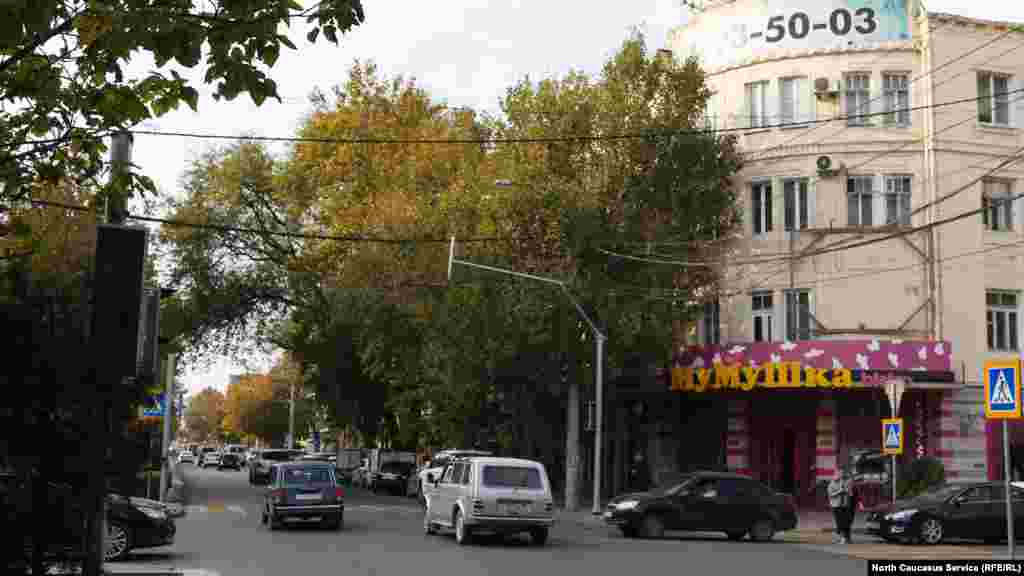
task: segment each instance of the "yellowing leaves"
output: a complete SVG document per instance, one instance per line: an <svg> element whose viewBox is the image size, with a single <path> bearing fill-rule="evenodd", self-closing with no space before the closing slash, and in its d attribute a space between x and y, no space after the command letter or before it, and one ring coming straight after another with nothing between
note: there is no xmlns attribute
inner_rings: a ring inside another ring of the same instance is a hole
<svg viewBox="0 0 1024 576"><path fill-rule="evenodd" d="M92 13L88 13L78 16L75 20L75 28L79 35L79 41L86 46L92 45L99 37L110 32L113 28L114 21L112 17L107 15Z"/></svg>

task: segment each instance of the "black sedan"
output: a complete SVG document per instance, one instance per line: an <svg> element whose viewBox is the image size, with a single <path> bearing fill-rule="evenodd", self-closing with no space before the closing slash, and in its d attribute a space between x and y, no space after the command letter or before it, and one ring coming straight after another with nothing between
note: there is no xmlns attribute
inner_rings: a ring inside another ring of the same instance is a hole
<svg viewBox="0 0 1024 576"><path fill-rule="evenodd" d="M223 452L221 455L217 465L218 470L230 469L237 470L242 470L242 462L240 454L229 452Z"/></svg>
<svg viewBox="0 0 1024 576"><path fill-rule="evenodd" d="M738 540L749 534L753 541L769 541L776 532L794 529L797 525L796 509L791 499L744 475L720 472L699 472L685 476L669 488L640 493L625 494L610 500L603 517L606 523L618 527L626 537L642 536L650 538L661 538L666 530L712 532L724 532L730 539Z"/></svg>
<svg viewBox="0 0 1024 576"><path fill-rule="evenodd" d="M1005 489L1001 482L941 486L914 498L869 510L865 518L868 533L893 542L913 542L935 545L947 538L975 540L997 543L1007 538L1006 527ZM1015 524L1019 527L1024 520L1024 489L1015 482L1011 490Z"/></svg>
<svg viewBox="0 0 1024 576"><path fill-rule="evenodd" d="M86 514L84 492L66 484L51 482L47 483L47 507L44 511L33 510L28 486L11 473L0 473L0 508L7 520L28 526L40 521L41 516L50 519L45 530L47 556L70 554L74 556L84 553L81 546ZM174 517L182 515L168 510L167 506L155 501L109 494L107 498L107 533L105 555L107 561L122 560L132 550L173 545L176 532ZM23 544L29 550L33 541L32 530L25 530Z"/></svg>

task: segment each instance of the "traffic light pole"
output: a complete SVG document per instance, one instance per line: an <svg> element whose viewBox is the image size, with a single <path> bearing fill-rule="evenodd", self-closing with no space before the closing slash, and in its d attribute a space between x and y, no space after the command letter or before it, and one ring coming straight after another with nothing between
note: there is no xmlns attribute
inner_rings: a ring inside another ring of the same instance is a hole
<svg viewBox="0 0 1024 576"><path fill-rule="evenodd" d="M448 266L448 278L450 282L453 264L457 264L546 283L558 286L571 302L592 331L595 341L595 404L594 467L592 513L596 515L601 513L602 444L603 404L603 368L605 335L587 314L569 289L565 282L554 279L471 262L454 258L455 236L451 237ZM568 471L575 469L575 456L567 453L567 464L572 464L572 469L567 465L566 494L574 494L577 481ZM578 406L570 405L569 410L577 410L577 422L578 420Z"/></svg>

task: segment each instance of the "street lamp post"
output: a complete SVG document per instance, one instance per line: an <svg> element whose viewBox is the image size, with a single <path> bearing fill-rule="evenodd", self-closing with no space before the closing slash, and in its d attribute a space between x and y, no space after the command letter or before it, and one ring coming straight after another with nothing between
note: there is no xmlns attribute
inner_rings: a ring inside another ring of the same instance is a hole
<svg viewBox="0 0 1024 576"><path fill-rule="evenodd" d="M594 468L592 513L598 516L601 512L602 429L603 419L603 367L605 335L585 312L564 281L533 275L467 261L454 258L455 238L453 235L451 239L448 266L448 278L450 282L453 263L542 282L558 286L571 302L592 331L595 341L595 405Z"/></svg>
<svg viewBox="0 0 1024 576"><path fill-rule="evenodd" d="M295 392L294 381L290 385L289 412L289 429L287 447L289 449L293 449L294 447L295 400Z"/></svg>

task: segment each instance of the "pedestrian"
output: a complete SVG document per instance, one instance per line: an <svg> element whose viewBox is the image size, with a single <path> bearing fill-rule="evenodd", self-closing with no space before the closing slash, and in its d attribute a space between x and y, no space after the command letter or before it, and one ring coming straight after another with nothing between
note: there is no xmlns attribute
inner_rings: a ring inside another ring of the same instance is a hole
<svg viewBox="0 0 1024 576"><path fill-rule="evenodd" d="M843 467L830 482L828 488L829 503L832 510L836 528L835 543L850 544L852 537L852 526L856 510L857 498L852 475L849 468Z"/></svg>
<svg viewBox="0 0 1024 576"><path fill-rule="evenodd" d="M651 474L642 452L638 451L634 455L634 461L630 471L630 487L632 491L639 492L645 491L650 488L651 480Z"/></svg>

